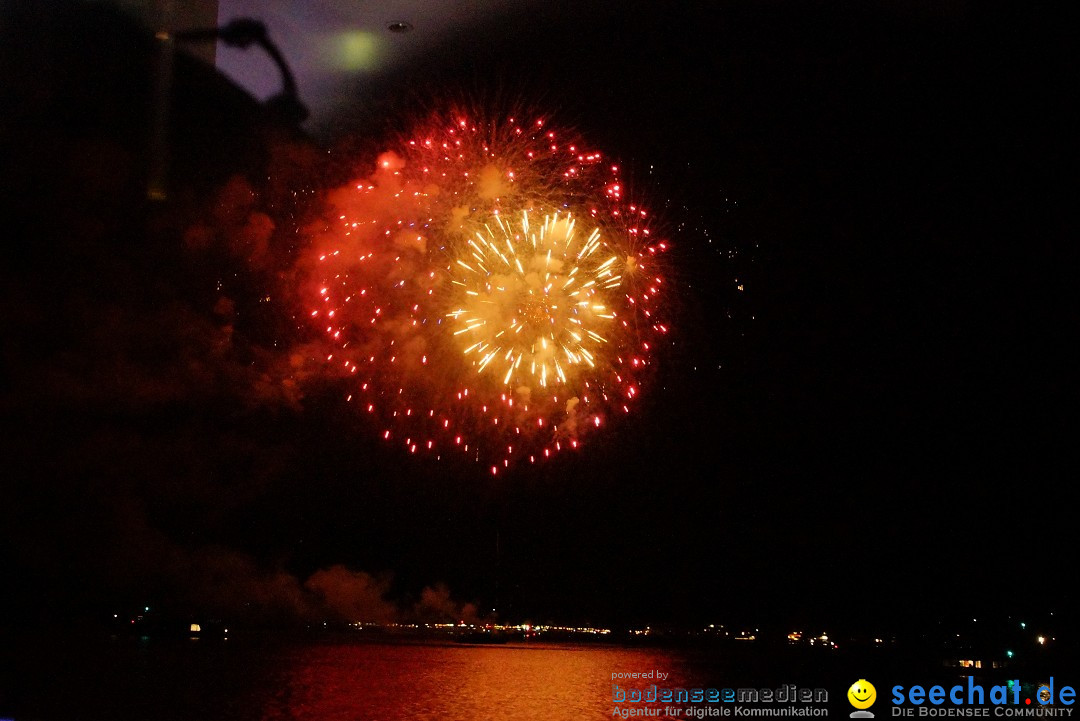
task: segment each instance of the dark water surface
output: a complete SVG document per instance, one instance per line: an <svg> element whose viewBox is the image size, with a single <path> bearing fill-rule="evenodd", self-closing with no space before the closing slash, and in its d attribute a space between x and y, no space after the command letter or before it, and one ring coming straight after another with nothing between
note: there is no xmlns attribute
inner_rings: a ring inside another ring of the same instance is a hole
<svg viewBox="0 0 1080 721"><path fill-rule="evenodd" d="M651 683L672 688L779 687L782 683L829 690L828 716L844 718L850 710L845 701L846 688L858 678L884 678L883 666L828 653L800 654L782 648L758 649L713 646L675 649L592 645L515 643L489 646L442 643L363 643L345 640L288 642L236 637L232 639L121 640L89 644L67 644L50 641L0 649L0 720L67 719L230 719L343 721L349 719L400 721L499 719L522 721L534 719L611 719L614 709L630 706L612 702L612 684L643 689ZM651 672L668 674L667 679L613 679L613 674ZM688 718L685 706L676 717Z"/></svg>
<svg viewBox="0 0 1080 721"><path fill-rule="evenodd" d="M616 670L675 669L682 678L687 674L682 664L665 652L568 646L420 647L398 646L337 646L312 648L282 670L280 686L263 707L262 719L471 719L494 718L517 720L541 718L575 719L610 717L613 705L611 698L611 673Z"/></svg>
<svg viewBox="0 0 1080 721"><path fill-rule="evenodd" d="M268 644L238 640L199 642L134 641L59 649L52 643L20 652L16 659L5 655L6 677L0 690L0 718L29 719L317 719L427 720L612 718L612 673L659 670L672 675L666 684L692 684L705 677L685 655L667 650L565 645L519 644L498 645L337 643ZM643 687L643 681L620 682Z"/></svg>

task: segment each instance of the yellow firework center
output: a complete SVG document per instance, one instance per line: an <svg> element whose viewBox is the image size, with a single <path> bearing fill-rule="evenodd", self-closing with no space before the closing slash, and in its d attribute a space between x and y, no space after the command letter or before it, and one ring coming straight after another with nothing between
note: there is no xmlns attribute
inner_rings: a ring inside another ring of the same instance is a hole
<svg viewBox="0 0 1080 721"><path fill-rule="evenodd" d="M513 222L496 215L461 246L458 256L449 269L456 292L454 309L448 315L456 325L455 333L466 357L481 374L489 375L509 386L543 387L570 383L583 369L596 368L615 321L614 303L622 281L619 259L597 229L582 230L571 213L545 215L539 224L524 211Z"/></svg>

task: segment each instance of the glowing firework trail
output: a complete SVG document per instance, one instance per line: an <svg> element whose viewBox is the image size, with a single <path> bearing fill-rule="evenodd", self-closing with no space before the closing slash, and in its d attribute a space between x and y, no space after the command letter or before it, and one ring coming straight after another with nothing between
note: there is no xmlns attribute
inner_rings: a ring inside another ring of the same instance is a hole
<svg viewBox="0 0 1080 721"><path fill-rule="evenodd" d="M469 344L463 352L480 371L497 370L504 385L513 386L515 382L531 387L570 383L580 367L596 368L596 355L607 340L600 333L616 318L609 306L622 280L616 269L617 256L605 257L599 229L595 229L586 237L576 232L575 221L569 213L561 218L558 213L545 217L543 223L530 228L528 211L522 211L519 226L514 227L497 216L469 241L471 264L459 258L449 271L461 273L450 281L462 290L461 307L447 314L462 326L453 335L463 336Z"/></svg>
<svg viewBox="0 0 1080 721"><path fill-rule="evenodd" d="M461 119L452 125L431 124L378 159L375 175L329 194L334 218L311 239L314 256L309 265L314 306L308 313L329 342L325 360L356 380L348 399L378 421L383 438L404 444L410 453L462 453L497 472L517 459L535 462L578 444L612 413L627 414L648 374L654 335L668 332L656 309L664 285L656 257L667 246L650 240L646 211L625 202L615 166L606 165L598 153L580 151L577 143L561 142L539 122L525 129L511 120L491 131Z"/></svg>

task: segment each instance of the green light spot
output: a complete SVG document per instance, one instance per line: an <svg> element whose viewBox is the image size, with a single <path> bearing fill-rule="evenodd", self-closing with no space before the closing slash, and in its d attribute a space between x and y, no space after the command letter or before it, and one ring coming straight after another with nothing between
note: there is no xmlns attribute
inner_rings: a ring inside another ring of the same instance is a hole
<svg viewBox="0 0 1080 721"><path fill-rule="evenodd" d="M350 71L371 70L376 67L379 41L377 36L370 32L357 30L339 34L334 37L331 43L332 50L326 59L329 65L339 70Z"/></svg>

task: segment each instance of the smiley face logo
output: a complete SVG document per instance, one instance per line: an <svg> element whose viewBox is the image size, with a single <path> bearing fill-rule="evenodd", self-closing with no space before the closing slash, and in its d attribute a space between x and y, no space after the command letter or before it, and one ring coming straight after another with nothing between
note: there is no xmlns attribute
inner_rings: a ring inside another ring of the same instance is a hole
<svg viewBox="0 0 1080 721"><path fill-rule="evenodd" d="M847 694L848 699L852 706L857 709L866 709L873 705L876 699L876 690L873 685L864 679L860 679L849 688Z"/></svg>

